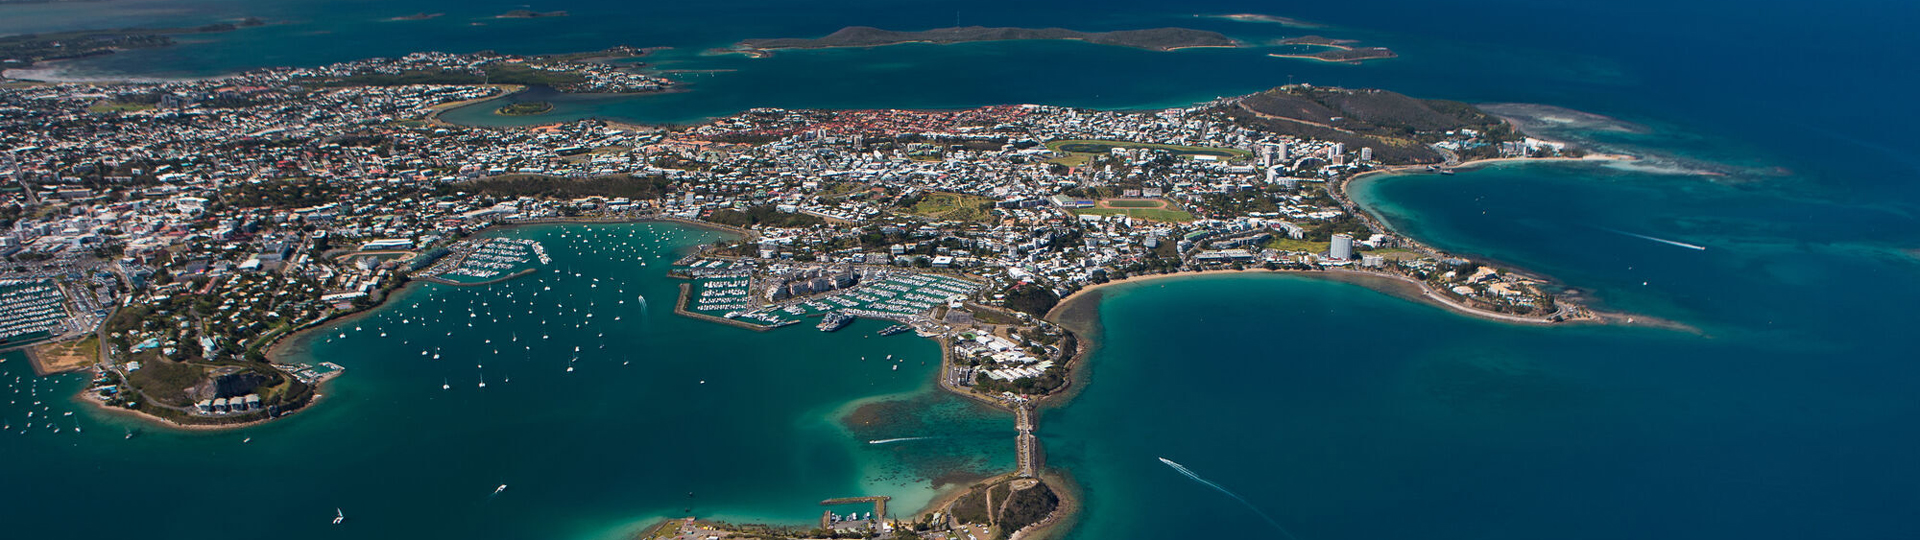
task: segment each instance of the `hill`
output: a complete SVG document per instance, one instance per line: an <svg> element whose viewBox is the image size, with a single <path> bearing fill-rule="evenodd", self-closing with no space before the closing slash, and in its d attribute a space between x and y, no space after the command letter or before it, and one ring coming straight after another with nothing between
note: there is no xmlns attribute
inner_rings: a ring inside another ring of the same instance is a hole
<svg viewBox="0 0 1920 540"><path fill-rule="evenodd" d="M1212 109L1242 125L1266 131L1344 143L1349 147L1372 146L1376 159L1388 163L1429 163L1441 161L1443 156L1426 145L1443 139L1447 131L1462 129L1496 132L1508 129L1504 121L1466 103L1443 100L1424 100L1389 91L1373 89L1351 89L1292 85L1241 97L1216 106Z"/></svg>

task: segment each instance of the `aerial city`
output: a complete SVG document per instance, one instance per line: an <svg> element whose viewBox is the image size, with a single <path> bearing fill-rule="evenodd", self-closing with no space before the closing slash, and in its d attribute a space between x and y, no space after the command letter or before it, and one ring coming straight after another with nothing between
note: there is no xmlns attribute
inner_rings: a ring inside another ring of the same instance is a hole
<svg viewBox="0 0 1920 540"><path fill-rule="evenodd" d="M10 538L390 538L736 539L1479 538L1898 538L1919 536L1920 364L1908 339L1920 298L1920 112L1895 106L1916 75L1878 68L1919 44L1902 24L1920 11L1866 3L1840 19L1831 5L1742 4L1742 14L1640 0L1607 6L1318 5L1241 2L1080 4L791 2L510 4L195 0L0 0L0 396L0 522Z"/></svg>

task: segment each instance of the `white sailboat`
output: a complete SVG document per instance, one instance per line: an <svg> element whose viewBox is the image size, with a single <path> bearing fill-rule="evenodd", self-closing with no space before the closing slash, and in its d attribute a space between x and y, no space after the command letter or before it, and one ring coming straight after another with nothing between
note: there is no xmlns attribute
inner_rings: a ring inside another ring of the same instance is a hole
<svg viewBox="0 0 1920 540"><path fill-rule="evenodd" d="M332 520L332 524L337 525L341 524L344 520L344 514L342 510L336 507L336 517Z"/></svg>

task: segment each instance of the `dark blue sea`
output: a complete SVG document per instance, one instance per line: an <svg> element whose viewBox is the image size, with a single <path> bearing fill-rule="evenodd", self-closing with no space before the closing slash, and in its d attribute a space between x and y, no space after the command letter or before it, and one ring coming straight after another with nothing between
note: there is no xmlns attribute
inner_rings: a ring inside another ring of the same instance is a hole
<svg viewBox="0 0 1920 540"><path fill-rule="evenodd" d="M1075 538L1913 538L1920 537L1920 349L1911 338L1920 319L1920 108L1912 105L1915 5L1874 2L1274 2L549 2L114 1L0 7L0 33L117 26L194 25L255 15L274 24L188 39L180 45L50 66L69 77L200 77L274 65L310 65L419 51L549 53L629 45L674 47L642 60L688 84L675 95L559 100L553 118L603 117L642 123L685 123L759 106L953 108L1012 102L1129 109L1174 106L1296 82L1389 89L1421 97L1555 106L1604 116L1551 115L1540 135L1645 158L1633 164L1500 165L1451 176L1378 177L1354 186L1355 196L1402 233L1446 249L1548 275L1597 307L1680 323L1692 331L1616 326L1528 328L1470 319L1359 286L1296 276L1215 277L1147 282L1103 290L1090 374L1076 399L1042 417L1049 466L1069 474L1085 491ZM765 397L785 415L708 397L685 381L728 368L796 370L790 363L740 359L794 351L780 335L676 325L658 315L628 343L646 371L613 375L611 358L597 360L607 381L584 386L525 362L527 385L490 403L470 393L427 401L441 378L476 374L419 364L416 350L348 340L314 345L351 369L312 416L253 429L272 454L248 454L235 434L120 437L122 422L68 404L86 433L0 435L0 521L26 538L86 537L102 527L165 538L265 535L304 538L342 534L323 522L347 505L356 538L423 537L440 528L465 537L611 537L650 517L682 514L803 521L817 498L866 489L924 500L938 466L991 470L1011 457L992 442L1007 419L931 396L923 385L865 372ZM852 24L911 30L960 24L1110 30L1174 25L1216 30L1253 44L1310 33L1394 48L1400 58L1356 66L1270 58L1260 49L1155 52L1054 41L782 52L764 60L702 53L750 37L815 37ZM858 441L903 433L845 427L846 411L877 401L897 402L902 426L955 442L880 452ZM13 389L64 390L79 381L11 382L27 371L15 357L0 366ZM1320 23L1315 29L1196 16L1254 12ZM903 337L868 349L931 358L934 347ZM569 17L504 21L490 16L517 9L568 10ZM487 302L480 292L424 290L421 301ZM239 498L248 518L154 527L228 512ZM859 370L840 354L811 359L823 370ZM680 493L703 477L718 483L689 504ZM496 482L529 496L484 501ZM578 266L635 272L581 253ZM15 425L29 409L22 400L0 410ZM658 303L664 281L632 281ZM382 495L380 477L419 484ZM725 391L762 399L745 378ZM420 12L446 14L423 22L384 20ZM769 441L728 430L763 430Z"/></svg>

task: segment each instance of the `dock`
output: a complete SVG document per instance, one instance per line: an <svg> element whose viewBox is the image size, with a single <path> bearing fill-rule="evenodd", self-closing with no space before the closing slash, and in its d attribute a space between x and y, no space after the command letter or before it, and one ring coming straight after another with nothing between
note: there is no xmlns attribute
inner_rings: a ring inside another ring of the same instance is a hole
<svg viewBox="0 0 1920 540"><path fill-rule="evenodd" d="M1016 406L1016 428L1019 433L1016 439L1017 450L1018 476L1025 478L1034 478L1041 467L1039 447L1037 439L1033 433L1036 427L1034 419L1033 405L1029 403Z"/></svg>
<svg viewBox="0 0 1920 540"><path fill-rule="evenodd" d="M884 519L886 515L886 507L890 496L865 496L859 497L834 498L821 501L822 506L832 506L867 503L871 502L873 506L873 515L876 520ZM830 528L831 523L830 518L832 512L830 510L823 513L820 524L822 528Z"/></svg>

